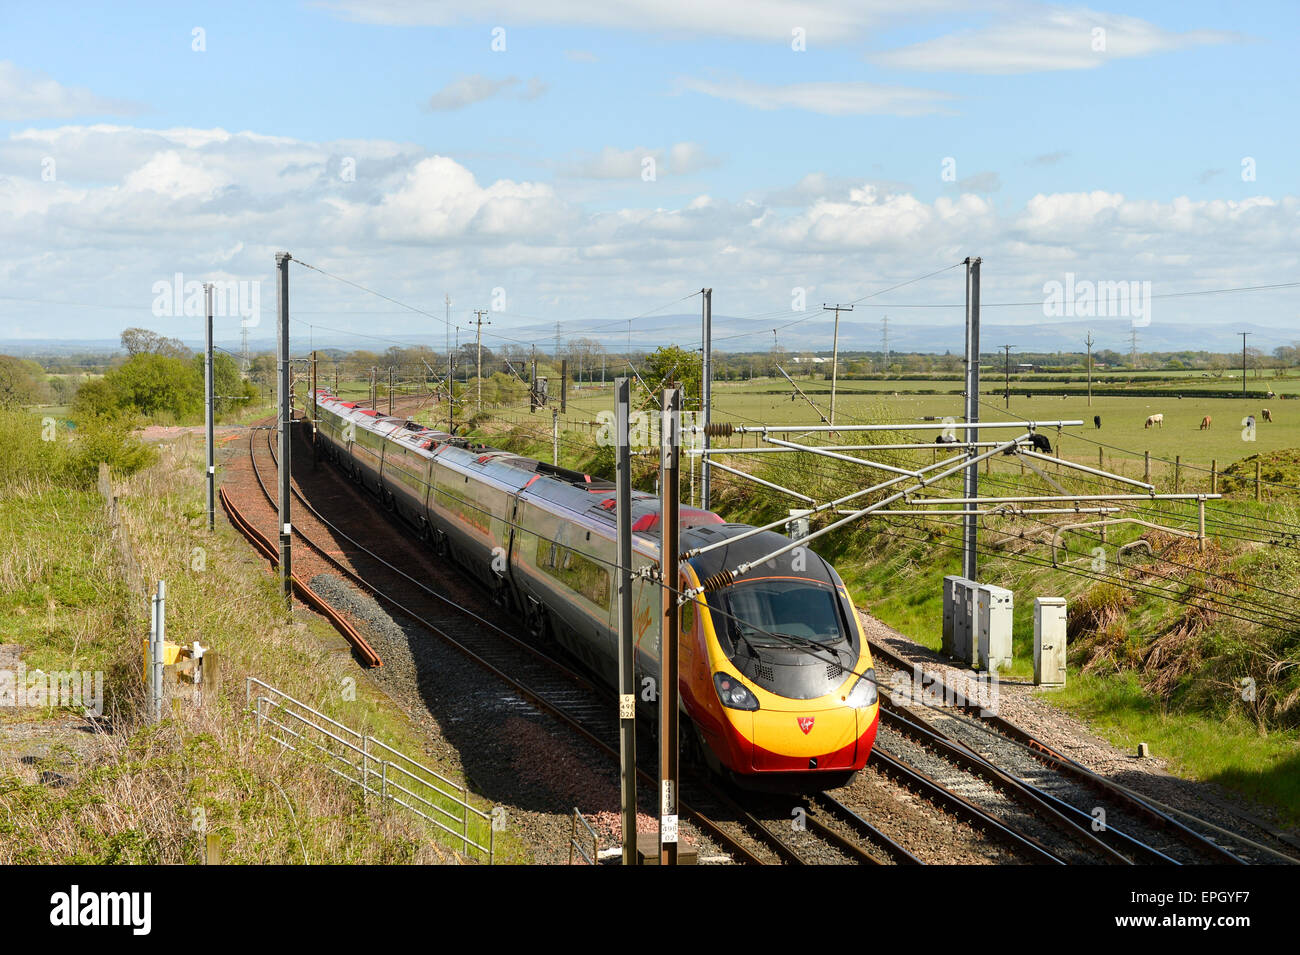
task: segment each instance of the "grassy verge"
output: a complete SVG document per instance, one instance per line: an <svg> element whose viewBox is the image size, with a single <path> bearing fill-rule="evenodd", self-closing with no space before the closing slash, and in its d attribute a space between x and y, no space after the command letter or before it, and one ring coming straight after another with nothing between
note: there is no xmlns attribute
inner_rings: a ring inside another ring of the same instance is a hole
<svg viewBox="0 0 1300 955"><path fill-rule="evenodd" d="M77 765L62 788L23 782L8 761L18 750L0 754L0 862L191 863L198 861L205 831L219 835L227 863L402 863L451 861L453 853L435 843L431 827L397 807L379 808L357 788L329 772L324 759L288 752L256 729L245 712L245 677L256 676L359 731L370 734L452 777L456 773L425 754L423 737L392 702L359 671L328 624L304 610L288 614L274 578L224 520L213 534L204 528L204 488L197 444L163 445L159 462L117 483L122 524L142 569L143 581L124 581L117 570L95 492L13 488L0 502L0 531L8 541L0 565L4 596L0 603L5 642L23 643L28 666L104 670L106 713L112 725L94 754ZM205 708L186 706L155 727L141 720L140 640L149 630L149 603L142 590L160 578L168 582L168 639L185 645L196 640L221 652L222 690ZM509 833L497 833L498 861L522 861L525 853ZM71 756L56 746L52 762L65 768ZM486 829L474 825L470 836L486 842Z"/></svg>

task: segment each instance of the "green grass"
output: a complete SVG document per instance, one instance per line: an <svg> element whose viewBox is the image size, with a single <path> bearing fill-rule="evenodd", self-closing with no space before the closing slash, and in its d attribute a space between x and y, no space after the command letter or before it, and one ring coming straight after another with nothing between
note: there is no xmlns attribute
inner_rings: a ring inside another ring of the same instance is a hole
<svg viewBox="0 0 1300 955"><path fill-rule="evenodd" d="M97 493L9 485L0 496L0 632L28 648L23 658L29 668L104 669L105 711L113 717L114 733L105 739L103 759L82 764L64 790L23 783L3 770L12 746L0 749L0 862L129 863L195 863L201 842L191 827L198 809L221 840L228 863L405 863L443 860L433 829L398 806L380 810L362 799L361 791L327 772L322 758L288 753L254 730L245 712L245 678L254 675L353 728L374 736L454 779L457 773L426 752L425 736L339 647L341 640L325 621L298 607L290 617L274 577L238 534L221 521L215 534L205 530L201 449L190 441L163 446L160 462L118 483L122 523L143 571L134 591L121 584ZM160 578L168 582L168 639L184 645L197 640L221 654L222 692L204 709L185 707L157 727L141 720L141 641L149 627L149 601L140 591ZM508 831L497 834L498 862L527 861L521 842ZM474 823L470 835L486 843L486 824Z"/></svg>
<svg viewBox="0 0 1300 955"><path fill-rule="evenodd" d="M1300 824L1300 733L1292 731L1261 734L1253 724L1238 716L1211 718L1184 713L1171 714L1151 695L1144 692L1133 674L1100 677L1071 675L1066 687L1045 692L1045 698L1085 720L1118 748L1135 754L1138 742L1150 743L1153 754L1168 760L1171 771L1190 779L1217 783L1280 809L1290 824Z"/></svg>
<svg viewBox="0 0 1300 955"><path fill-rule="evenodd" d="M12 487L0 496L0 539L12 542L0 551L0 643L23 646L23 660L29 672L38 668L47 672L72 670L113 671L119 661L111 645L103 636L121 627L126 610L126 591L120 580L107 573L114 560L105 522L102 498L96 492L28 484ZM27 715L52 715L50 708Z"/></svg>

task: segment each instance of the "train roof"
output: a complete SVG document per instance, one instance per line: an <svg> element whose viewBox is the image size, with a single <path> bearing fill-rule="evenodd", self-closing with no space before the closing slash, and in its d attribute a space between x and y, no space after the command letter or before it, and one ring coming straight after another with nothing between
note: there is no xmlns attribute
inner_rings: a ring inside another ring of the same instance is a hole
<svg viewBox="0 0 1300 955"><path fill-rule="evenodd" d="M770 531L763 531L693 558L689 562L700 580L734 567L740 563L754 560L789 544L789 537ZM721 523L696 526L682 532L682 550L718 543L753 529L749 524ZM834 587L837 581L831 566L808 546L798 576L818 581ZM761 564L736 579L742 581L780 574L780 562L791 560L791 552L777 559L774 569Z"/></svg>
<svg viewBox="0 0 1300 955"><path fill-rule="evenodd" d="M608 480L550 464L420 425L407 419L383 415L356 402L343 401L323 388L316 391L317 402L364 427L466 473L481 475L526 497L558 506L614 530L616 498L615 485ZM655 494L633 490L632 495L632 532L655 541L660 537L661 500ZM680 523L684 539L688 531L726 526L723 518L712 512L690 507L680 508Z"/></svg>

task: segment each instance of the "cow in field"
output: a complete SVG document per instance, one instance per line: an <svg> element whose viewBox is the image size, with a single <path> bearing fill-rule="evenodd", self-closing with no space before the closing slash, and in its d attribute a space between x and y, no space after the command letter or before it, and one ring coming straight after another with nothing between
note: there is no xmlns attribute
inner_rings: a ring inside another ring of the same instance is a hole
<svg viewBox="0 0 1300 955"><path fill-rule="evenodd" d="M935 442L937 444L953 444L957 443L957 439L955 435L946 435L941 433L936 437Z"/></svg>
<svg viewBox="0 0 1300 955"><path fill-rule="evenodd" d="M1047 437L1038 433L1030 434L1028 442L1031 448L1041 453L1049 455L1052 453L1052 447ZM1003 455L1011 455L1016 452L1017 447L1009 447L1003 451Z"/></svg>
<svg viewBox="0 0 1300 955"><path fill-rule="evenodd" d="M1264 421L1268 422L1272 422L1273 420L1270 410L1266 408L1262 409L1262 414Z"/></svg>
<svg viewBox="0 0 1300 955"><path fill-rule="evenodd" d="M1100 429L1101 425L1101 419L1099 415L1094 415L1094 423L1095 429Z"/></svg>
<svg viewBox="0 0 1300 955"><path fill-rule="evenodd" d="M1149 415L1146 421L1143 429L1148 429L1153 426L1159 426L1161 429L1163 425L1163 414L1160 413Z"/></svg>
<svg viewBox="0 0 1300 955"><path fill-rule="evenodd" d="M1210 428L1212 423L1212 417L1209 415L1205 415L1202 420L1200 424L1200 430L1206 430Z"/></svg>

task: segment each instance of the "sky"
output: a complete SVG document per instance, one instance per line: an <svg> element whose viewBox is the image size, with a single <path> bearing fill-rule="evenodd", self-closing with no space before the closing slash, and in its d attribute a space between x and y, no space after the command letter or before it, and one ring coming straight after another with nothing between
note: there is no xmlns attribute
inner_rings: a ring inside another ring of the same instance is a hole
<svg viewBox="0 0 1300 955"><path fill-rule="evenodd" d="M487 310L484 343L524 342L555 321L595 336L648 317L694 312L700 287L713 287L713 312L781 327L730 342L733 348L800 347L799 321L820 317L822 302L858 302L852 321L935 324L945 347L961 344L964 257L980 256L985 322L1040 326L1059 319L1047 306L1052 288L1128 282L1146 309L1117 316L1135 327L1189 328L1231 350L1244 322L1263 351L1300 339L1300 287L1186 296L1182 293L1300 282L1300 135L1296 121L1300 4L1135 3L1101 8L1010 0L630 0L626 2L331 0L313 3L5 4L0 52L0 339L112 339L132 324L191 341L201 338L202 319L175 307L174 285L232 281L244 295L218 311L218 338L274 334L276 252L289 251L293 335L345 335L359 347L385 348L386 336L444 338L445 296L461 341L477 308ZM699 329L687 320L675 335L686 343Z"/></svg>

